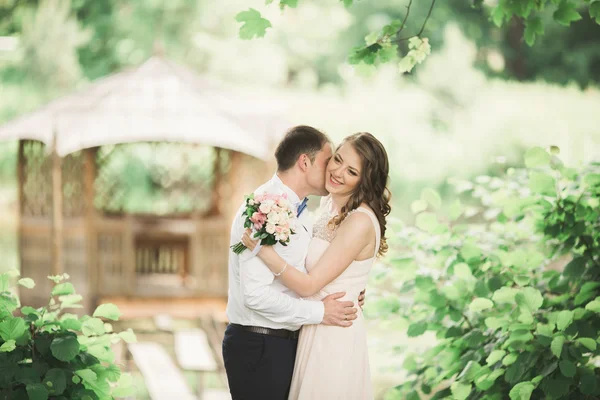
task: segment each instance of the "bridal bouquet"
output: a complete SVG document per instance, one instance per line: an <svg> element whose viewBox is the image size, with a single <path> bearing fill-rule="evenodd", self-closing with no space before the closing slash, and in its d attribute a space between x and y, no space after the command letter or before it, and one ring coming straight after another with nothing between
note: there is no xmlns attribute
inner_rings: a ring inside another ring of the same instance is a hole
<svg viewBox="0 0 600 400"><path fill-rule="evenodd" d="M279 243L285 246L289 243L290 237L294 232L294 227L296 215L291 204L287 198L287 194L278 194L267 193L256 195L252 194L246 197L246 207L244 213L245 217L244 228L253 228L254 232L253 238L260 239L260 245L272 245ZM246 248L241 241L231 247L236 254L242 253Z"/></svg>

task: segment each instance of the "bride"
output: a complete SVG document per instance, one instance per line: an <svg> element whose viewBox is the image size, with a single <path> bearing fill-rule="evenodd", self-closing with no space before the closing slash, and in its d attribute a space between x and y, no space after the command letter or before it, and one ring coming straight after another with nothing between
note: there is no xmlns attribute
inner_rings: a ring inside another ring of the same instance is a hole
<svg viewBox="0 0 600 400"><path fill-rule="evenodd" d="M313 236L305 261L308 275L288 266L282 258L269 246L263 246L258 255L283 284L303 297L319 300L331 293L346 291L346 296L340 300L357 301L359 294L367 284L369 272L377 256L383 255L387 250L385 235L386 227L386 217L391 209L389 203L391 195L386 186L388 180L389 166L387 154L381 143L371 133L357 133L344 139L329 162L326 171L326 188L330 194L321 201L321 216L314 225ZM330 399L351 400L364 400L373 398L370 376L365 324L360 310L357 319L346 328L322 325L306 325L301 329L289 399L296 400ZM257 243L246 233L243 238L244 245L253 250Z"/></svg>

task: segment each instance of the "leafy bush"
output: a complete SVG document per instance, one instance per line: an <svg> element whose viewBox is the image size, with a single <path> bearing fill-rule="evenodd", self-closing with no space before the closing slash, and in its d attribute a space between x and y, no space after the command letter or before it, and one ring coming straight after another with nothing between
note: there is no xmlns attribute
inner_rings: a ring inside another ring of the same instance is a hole
<svg viewBox="0 0 600 400"><path fill-rule="evenodd" d="M103 322L102 318L117 321L121 313L114 304L103 304L96 309L92 316L79 317L63 310L82 307L79 303L83 298L76 293L72 284L66 281L68 274L48 277L56 283L51 294L48 306L35 309L28 306L21 307L19 300L10 289L10 282L19 275L14 271L0 275L0 399L18 400L73 399L99 400L128 396L133 392L132 379L129 374L122 374L120 368L114 364L114 356L110 344L123 340L129 343L137 340L131 330L113 334L111 323ZM26 288L31 289L36 285L31 278L22 278L17 283Z"/></svg>
<svg viewBox="0 0 600 400"><path fill-rule="evenodd" d="M468 209L459 200L450 208L448 221L441 221L433 210L441 206L439 195L428 189L412 207L416 215L416 228L403 228L399 241L402 245L383 279L390 283L389 273L404 279L394 290L414 295L411 307L393 306L386 308L392 314L403 314L409 323L407 336L416 337L430 331L436 334L436 344L424 353L407 356L404 366L409 372L408 380L387 393L387 399L417 399L424 394L433 398L476 399L591 399L600 397L600 370L596 367L599 355L600 309L600 163L593 163L580 170L565 167L557 157L558 149L554 147L548 152L538 147L527 151L525 159L526 169L509 169L505 178L480 177L474 182L454 182L462 195L471 194L469 201L477 200L483 207Z"/></svg>

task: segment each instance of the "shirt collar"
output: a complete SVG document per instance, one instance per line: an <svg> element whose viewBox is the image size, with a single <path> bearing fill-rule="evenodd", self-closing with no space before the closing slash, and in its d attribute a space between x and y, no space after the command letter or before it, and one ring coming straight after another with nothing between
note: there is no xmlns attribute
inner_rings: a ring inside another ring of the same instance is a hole
<svg viewBox="0 0 600 400"><path fill-rule="evenodd" d="M291 204L297 207L301 202L302 201L296 193L290 188L282 182L282 181L277 174L274 174L274 175L271 180L273 182L282 189L284 193L286 193Z"/></svg>

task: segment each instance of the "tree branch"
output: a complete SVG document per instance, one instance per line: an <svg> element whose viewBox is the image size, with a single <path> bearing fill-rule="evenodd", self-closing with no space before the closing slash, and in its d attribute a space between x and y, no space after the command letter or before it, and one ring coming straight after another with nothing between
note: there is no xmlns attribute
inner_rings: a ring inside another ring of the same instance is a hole
<svg viewBox="0 0 600 400"><path fill-rule="evenodd" d="M428 13L423 23L419 32L415 35L407 37L401 38L396 39L395 42L398 43L408 40L412 37L416 36L420 37L422 34L435 6L436 0L432 0ZM396 35L398 35L402 30L408 16L408 12L407 10L407 14L400 29L397 31ZM410 8L410 4L409 2L409 6Z"/></svg>

